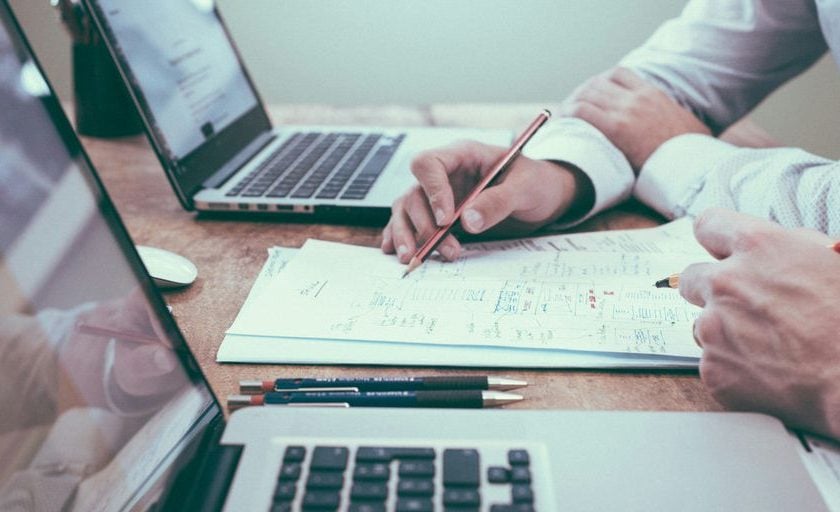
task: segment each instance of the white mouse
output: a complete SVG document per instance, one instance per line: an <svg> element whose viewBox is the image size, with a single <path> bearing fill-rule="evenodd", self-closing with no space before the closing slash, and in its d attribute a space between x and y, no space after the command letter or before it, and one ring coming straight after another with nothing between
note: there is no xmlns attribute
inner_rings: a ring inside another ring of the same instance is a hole
<svg viewBox="0 0 840 512"><path fill-rule="evenodd" d="M148 272L158 287L166 289L187 286L193 283L197 276L197 268L189 259L172 252L157 248L145 246L137 246L138 252Z"/></svg>

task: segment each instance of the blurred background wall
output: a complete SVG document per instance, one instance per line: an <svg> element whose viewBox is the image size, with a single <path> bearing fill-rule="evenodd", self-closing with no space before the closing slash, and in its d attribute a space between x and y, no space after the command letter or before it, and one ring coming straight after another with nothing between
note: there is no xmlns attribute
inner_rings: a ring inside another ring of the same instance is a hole
<svg viewBox="0 0 840 512"><path fill-rule="evenodd" d="M337 105L418 104L438 102L534 102L562 100L580 81L610 66L631 48L640 44L664 20L678 14L685 2L676 0L272 0L216 0L266 102L333 104ZM840 75L834 62L827 56L802 76L782 87L753 113L754 120L786 145L799 146L824 156L840 159ZM48 0L10 0L61 98L71 98L69 40Z"/></svg>

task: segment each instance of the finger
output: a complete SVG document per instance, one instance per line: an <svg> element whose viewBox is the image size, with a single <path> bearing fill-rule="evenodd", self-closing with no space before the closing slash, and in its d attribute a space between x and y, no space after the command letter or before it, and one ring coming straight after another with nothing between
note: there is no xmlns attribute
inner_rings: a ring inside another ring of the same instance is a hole
<svg viewBox="0 0 840 512"><path fill-rule="evenodd" d="M578 99L592 104L605 111L614 110L624 101L629 98L630 92L626 89L607 79L593 81L590 86L579 93Z"/></svg>
<svg viewBox="0 0 840 512"><path fill-rule="evenodd" d="M426 198L419 194L412 194L406 200L405 205L405 209L410 221L417 233L417 238L421 243L426 241L438 230L433 218ZM452 235L449 235L438 245L437 250L446 260L450 261L456 259L460 253L460 245Z"/></svg>
<svg viewBox="0 0 840 512"><path fill-rule="evenodd" d="M410 221L408 216L404 209L400 208L394 210L392 214L391 221L392 242L394 246L396 254L400 262L407 263L415 251L416 245L416 241L414 228Z"/></svg>
<svg viewBox="0 0 840 512"><path fill-rule="evenodd" d="M711 276L715 270L715 264L709 263L699 263L690 265L680 274L679 285L679 293L690 303L701 307L705 307L710 297L711 286L710 285Z"/></svg>
<svg viewBox="0 0 840 512"><path fill-rule="evenodd" d="M633 90L644 87L651 86L651 84L643 79L634 72L626 68L616 67L610 72L609 77L610 81L625 88Z"/></svg>
<svg viewBox="0 0 840 512"><path fill-rule="evenodd" d="M450 179L450 174L461 172L467 173L489 169L504 149L471 142L425 152L417 156L411 164L411 170L428 199L429 204L437 225L445 225L455 211L454 193Z"/></svg>
<svg viewBox="0 0 840 512"><path fill-rule="evenodd" d="M750 249L760 237L769 231L780 230L779 226L763 220L727 209L719 208L712 208L702 212L694 221L694 233L697 241L715 257L721 259L731 256L738 249Z"/></svg>
<svg viewBox="0 0 840 512"><path fill-rule="evenodd" d="M585 100L576 100L571 102L565 103L559 108L559 115L566 117L573 117L584 120L602 132L607 133L611 131L612 122L608 113L603 109Z"/></svg>
<svg viewBox="0 0 840 512"><path fill-rule="evenodd" d="M393 254L395 251L394 242L393 244L392 225L390 221L383 230L382 236L381 249L385 254Z"/></svg>
<svg viewBox="0 0 840 512"><path fill-rule="evenodd" d="M721 343L724 339L724 329L719 315L711 309L706 309L695 321L693 325L693 333L695 340L700 347L706 349L714 347L720 347Z"/></svg>

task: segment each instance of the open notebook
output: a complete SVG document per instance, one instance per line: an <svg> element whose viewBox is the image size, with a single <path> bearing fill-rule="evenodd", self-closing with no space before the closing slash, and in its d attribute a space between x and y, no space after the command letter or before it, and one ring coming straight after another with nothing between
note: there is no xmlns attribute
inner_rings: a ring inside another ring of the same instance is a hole
<svg viewBox="0 0 840 512"><path fill-rule="evenodd" d="M712 260L692 237L690 220L680 220L657 228L558 235L468 245L463 257L451 264L432 260L403 280L403 266L377 249L311 240L300 250L272 248L269 260L218 351L218 362L385 364L532 367L696 367L700 353L691 335L691 325L701 310L685 302L675 290L653 288L654 281L695 262Z"/></svg>

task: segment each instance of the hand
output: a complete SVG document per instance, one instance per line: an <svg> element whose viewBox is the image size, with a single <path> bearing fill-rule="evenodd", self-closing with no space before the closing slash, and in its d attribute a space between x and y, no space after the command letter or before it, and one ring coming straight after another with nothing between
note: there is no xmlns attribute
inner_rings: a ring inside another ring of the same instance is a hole
<svg viewBox="0 0 840 512"><path fill-rule="evenodd" d="M147 338L161 340L160 343L146 343L95 334L89 334L77 329L67 335L59 350L59 363L68 381L61 401L65 404L108 406L108 395L122 397L123 405L135 399L166 394L182 387L184 383L177 357L168 345L167 337L153 315L147 309L145 299L139 289L125 297L101 303L91 310L80 315L76 322L77 326L82 324L116 331L142 335ZM107 348L113 338L114 342L113 364L108 362ZM106 382L105 375L110 375L110 380Z"/></svg>
<svg viewBox="0 0 840 512"><path fill-rule="evenodd" d="M733 409L762 412L776 416L788 425L840 439L840 264L840 256L825 246L831 241L823 234L805 230L787 230L775 224L730 211L717 209L704 212L695 223L696 239L722 262L691 265L680 276L680 293L690 302L704 308L695 325L695 337L704 350L700 365L701 378L714 397L722 404Z"/></svg>
<svg viewBox="0 0 840 512"><path fill-rule="evenodd" d="M391 217L383 232L382 250L386 253L396 253L402 263L407 263L416 251L418 245L432 235L438 226L445 225L455 212L456 205L469 193L505 152L505 148L487 145L476 142L468 142L422 153L413 160L411 169L419 183L394 202ZM461 215L461 225L466 232L475 234L484 232L492 228L497 232L524 234L555 220L568 211L578 196L578 191L586 187L581 182L586 179L576 172L551 162L533 160L519 155L505 172L501 181L483 191ZM437 247L443 259L451 261L459 256L462 247L451 233Z"/></svg>
<svg viewBox="0 0 840 512"><path fill-rule="evenodd" d="M639 171L653 152L671 138L688 133L710 134L710 130L690 112L679 105L661 90L625 68L614 68L585 82L566 99L560 109L560 115L579 118L591 124L604 134L612 143L622 151L635 170Z"/></svg>

